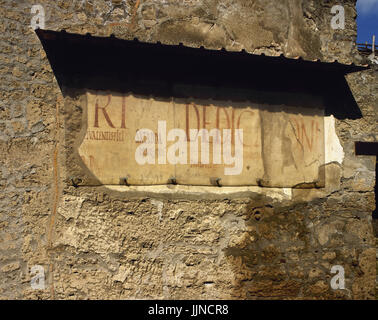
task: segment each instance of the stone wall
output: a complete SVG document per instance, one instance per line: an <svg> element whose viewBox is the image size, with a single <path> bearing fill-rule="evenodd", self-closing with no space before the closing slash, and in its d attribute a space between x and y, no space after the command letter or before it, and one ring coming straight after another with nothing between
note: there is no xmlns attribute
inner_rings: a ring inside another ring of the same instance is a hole
<svg viewBox="0 0 378 320"><path fill-rule="evenodd" d="M73 187L67 173L66 118L82 115L79 107L67 114L66 103L76 104L70 97L63 96L38 38L30 26L32 4L42 4L46 14L45 29L106 36L113 34L121 38L175 44L182 42L188 46L247 51L258 54L296 56L324 61L361 62L354 44L356 34L355 1L343 1L346 17L345 30L333 30L330 26L332 1L289 0L281 1L256 0L108 1L63 1L1 0L0 48L1 80L0 121L0 299L132 299L136 298L199 299L257 299L261 298L320 299L375 299L375 241L371 221L371 213L374 209L375 157L354 156L354 141L377 141L376 122L377 112L377 67L349 75L347 79L362 114L360 119L328 119L331 128L334 120L336 137L331 138L340 142L343 156L332 160L326 167L326 187L321 189L232 188L169 186L145 187ZM335 265L344 266L346 282L344 291L330 288L331 269ZM41 264L46 272L45 289L35 290L31 287L31 267Z"/></svg>

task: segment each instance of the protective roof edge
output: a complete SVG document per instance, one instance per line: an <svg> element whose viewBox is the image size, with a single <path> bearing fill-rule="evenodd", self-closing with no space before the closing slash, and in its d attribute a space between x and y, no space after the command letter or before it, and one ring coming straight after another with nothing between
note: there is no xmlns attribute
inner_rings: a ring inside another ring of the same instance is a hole
<svg viewBox="0 0 378 320"><path fill-rule="evenodd" d="M320 66L337 70L344 74L356 72L370 68L368 64L361 65L357 65L353 63L347 64L340 62L336 59L330 62L321 61L320 59L311 60L307 60L299 56L295 57L288 57L283 54L277 56L265 55L264 53L258 54L250 53L243 49L240 51L231 51L224 48L218 49L208 49L202 46L198 47L192 47L183 45L183 43L175 44L164 44L160 42L143 42L136 38L133 40L129 40L115 37L113 34L109 36L93 36L89 33L85 34L69 33L64 30L58 31L42 29L37 28L35 31L40 40L67 40L76 41L85 39L86 41L95 42L116 41L119 43L123 42L125 44L145 47L146 49L158 46L168 49L174 49L189 50L194 53L224 53L231 56L231 55L249 57L263 57L268 58L270 62L277 61L291 63L301 63L310 66Z"/></svg>

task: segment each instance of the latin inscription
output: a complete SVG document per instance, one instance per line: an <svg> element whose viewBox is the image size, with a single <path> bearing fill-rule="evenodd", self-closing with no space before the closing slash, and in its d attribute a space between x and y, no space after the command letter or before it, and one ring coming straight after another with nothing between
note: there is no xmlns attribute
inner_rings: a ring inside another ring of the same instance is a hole
<svg viewBox="0 0 378 320"><path fill-rule="evenodd" d="M139 185L165 184L173 178L180 184L195 185L211 185L214 179L220 179L224 186L260 185L263 180L265 186L280 187L290 187L304 183L312 183L319 180L319 166L324 164L324 132L323 117L320 111L282 106L261 106L245 103L234 104L230 102L169 100L136 97L131 95L124 96L100 92L87 92L86 117L83 121L86 131L78 151L85 165L97 178L103 184L119 184L120 177L127 177L130 184Z"/></svg>

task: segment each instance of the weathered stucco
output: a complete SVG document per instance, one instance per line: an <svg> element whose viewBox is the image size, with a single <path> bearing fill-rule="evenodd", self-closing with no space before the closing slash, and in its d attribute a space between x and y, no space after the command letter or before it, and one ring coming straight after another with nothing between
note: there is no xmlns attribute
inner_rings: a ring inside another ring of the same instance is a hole
<svg viewBox="0 0 378 320"><path fill-rule="evenodd" d="M356 119L327 115L325 119L324 188L271 188L259 186L234 187L158 186L73 186L72 175L79 163L72 161L72 138L68 133L78 129L82 122L82 105L71 96L62 94L40 41L30 26L31 7L36 1L0 1L0 78L0 298L35 299L128 299L132 298L211 299L307 298L312 299L373 299L375 292L375 244L370 215L374 209L375 157L354 156L354 141L377 141L377 67L346 76L362 115ZM298 56L325 61L361 62L354 43L356 35L355 1L344 1L346 20L345 30L333 30L330 25L332 1L289 0L281 1L256 0L154 1L41 1L46 11L45 29L109 36L113 33L121 38L176 44L180 42L195 47L222 48L274 55ZM35 290L30 286L31 268L35 265L44 266L47 287L43 290ZM345 268L345 290L334 290L330 287L331 267L338 264Z"/></svg>
<svg viewBox="0 0 378 320"><path fill-rule="evenodd" d="M265 180L264 187L292 187L307 183L317 183L325 178L321 177L320 167L324 166L325 140L323 115L321 110L279 106L260 106L249 103L235 103L224 101L172 99L165 101L130 96L122 96L98 91L85 94L83 101L83 121L80 134L75 132L78 153L87 168L98 180L97 184L118 185L122 177L127 177L127 183L133 185L163 185L168 183L171 177L175 177L176 183L184 185L213 185L211 177L217 177L223 186L261 185L261 180ZM88 181L80 184L89 185Z"/></svg>

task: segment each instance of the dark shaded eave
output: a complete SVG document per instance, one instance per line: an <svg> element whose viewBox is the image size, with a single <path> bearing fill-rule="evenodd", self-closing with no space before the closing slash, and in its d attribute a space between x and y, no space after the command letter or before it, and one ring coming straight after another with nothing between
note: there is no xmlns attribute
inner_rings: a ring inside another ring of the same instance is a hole
<svg viewBox="0 0 378 320"><path fill-rule="evenodd" d="M347 65L336 61L331 63L287 58L282 55L277 57L251 54L244 51L236 52L187 47L182 45L167 45L159 43L147 43L136 40L124 40L113 37L98 37L68 33L64 31L54 31L37 29L36 32L44 48L60 87L83 88L97 90L106 90L164 97L186 97L229 100L246 100L258 103L283 104L293 104L292 98L285 102L285 95L303 94L320 97L325 101L326 113L339 114L339 118L359 118L361 114L353 96L345 79L346 74L367 69L365 66ZM298 99L294 98L299 106L304 103Z"/></svg>
<svg viewBox="0 0 378 320"><path fill-rule="evenodd" d="M344 64L337 61L329 62L323 62L318 59L313 61L303 59L302 57L290 58L286 57L282 54L278 56L266 56L264 53L259 55L248 53L244 50L240 51L228 51L224 48L217 50L206 49L202 47L196 48L187 47L181 44L177 45L170 45L158 43L140 42L138 39L130 40L119 39L114 36L104 37L93 36L89 34L84 35L78 34L68 33L64 30L60 31L37 29L36 32L41 41L60 41L69 42L75 44L84 42L93 45L106 45L127 48L134 50L161 50L171 54L182 55L192 55L208 57L215 56L222 56L231 59L244 59L249 62L257 64L271 65L285 63L288 67L305 69L309 70L314 69L326 71L333 71L345 74L361 71L367 69L367 65Z"/></svg>

